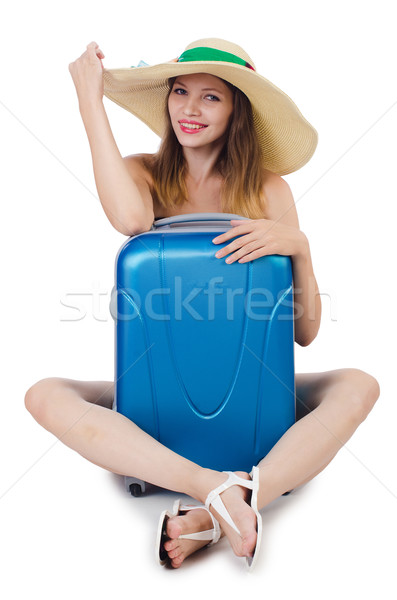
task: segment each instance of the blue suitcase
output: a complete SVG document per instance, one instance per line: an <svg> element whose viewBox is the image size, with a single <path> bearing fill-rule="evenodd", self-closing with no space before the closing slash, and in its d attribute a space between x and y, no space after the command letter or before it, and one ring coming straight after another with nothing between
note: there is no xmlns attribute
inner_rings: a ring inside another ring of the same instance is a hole
<svg viewBox="0 0 397 600"><path fill-rule="evenodd" d="M277 255L265 256L247 263L225 264L225 258L216 259L215 252L227 244L213 244L212 239L231 228L230 219L245 219L239 215L219 213L196 213L156 220L150 231L129 238L119 251L116 261L116 282L112 294L111 311L115 320L115 395L113 409L123 414L164 445L204 467L220 470L248 471L264 457L295 420L294 336L292 271L290 257ZM145 483L126 476L126 488L135 496L145 490Z"/></svg>

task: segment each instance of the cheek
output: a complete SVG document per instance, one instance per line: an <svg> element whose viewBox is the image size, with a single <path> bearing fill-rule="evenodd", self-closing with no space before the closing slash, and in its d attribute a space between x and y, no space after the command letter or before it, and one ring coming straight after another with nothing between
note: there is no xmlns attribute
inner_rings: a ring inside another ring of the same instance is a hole
<svg viewBox="0 0 397 600"><path fill-rule="evenodd" d="M168 101L168 111L171 117L171 119L173 115L177 109L177 104L178 104L177 100L178 100L175 95L170 95Z"/></svg>
<svg viewBox="0 0 397 600"><path fill-rule="evenodd" d="M172 115L173 109L173 103L171 97L171 95L168 99L167 105L169 114Z"/></svg>
<svg viewBox="0 0 397 600"><path fill-rule="evenodd" d="M231 111L224 115L223 122L225 128L227 128L230 124L232 119L233 111Z"/></svg>
<svg viewBox="0 0 397 600"><path fill-rule="evenodd" d="M228 123L228 125L231 121L233 117L234 108L232 104L229 108Z"/></svg>

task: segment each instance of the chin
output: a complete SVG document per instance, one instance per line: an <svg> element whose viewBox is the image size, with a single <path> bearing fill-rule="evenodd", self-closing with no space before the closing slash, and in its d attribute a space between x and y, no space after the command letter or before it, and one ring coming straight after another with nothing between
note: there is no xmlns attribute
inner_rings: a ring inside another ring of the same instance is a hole
<svg viewBox="0 0 397 600"><path fill-rule="evenodd" d="M214 145L218 145L220 143L224 143L225 139L224 136L217 137L209 139L199 139L199 137L195 137L194 135L190 136L186 134L182 136L176 136L179 142L182 147L193 148L197 148Z"/></svg>

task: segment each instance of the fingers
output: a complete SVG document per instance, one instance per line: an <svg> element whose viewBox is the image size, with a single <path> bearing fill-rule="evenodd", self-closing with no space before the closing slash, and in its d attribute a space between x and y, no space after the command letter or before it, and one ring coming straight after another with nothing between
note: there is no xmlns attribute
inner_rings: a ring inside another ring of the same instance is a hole
<svg viewBox="0 0 397 600"><path fill-rule="evenodd" d="M248 247L248 249L257 244L259 239L253 232L252 234L248 234L238 238L226 246L225 246L216 252L215 255L216 258L222 258L228 254L232 253L239 250L239 249Z"/></svg>
<svg viewBox="0 0 397 600"><path fill-rule="evenodd" d="M95 53L98 57L99 58L103 59L105 56L101 49L100 49L98 44L94 41L91 41L87 46L87 52L90 53Z"/></svg>
<svg viewBox="0 0 397 600"><path fill-rule="evenodd" d="M105 55L94 40L86 46L86 50L79 58L69 65L69 70L76 88L77 94L81 103L88 99L101 100L103 96L103 74L104 68L102 61Z"/></svg>
<svg viewBox="0 0 397 600"><path fill-rule="evenodd" d="M212 242L216 244L224 242L238 235L242 235L246 233L249 233L262 228L264 224L268 224L269 228L271 228L273 222L269 220L265 219L253 219L249 220L230 220L232 227L224 233L212 239Z"/></svg>
<svg viewBox="0 0 397 600"><path fill-rule="evenodd" d="M105 58L105 56L101 49L100 49L98 44L94 41L93 41L86 46L87 50L81 54L80 59L83 60L87 57L89 59L96 59L93 57L99 57L97 58L101 59Z"/></svg>
<svg viewBox="0 0 397 600"><path fill-rule="evenodd" d="M248 233L254 230L255 224L253 225L251 221L248 222L239 220L238 224L233 225L231 229L220 235L212 239L212 242L216 244L224 242L238 235L241 235L245 233ZM240 232L236 232L236 227L240 227ZM230 222L233 223L233 221Z"/></svg>

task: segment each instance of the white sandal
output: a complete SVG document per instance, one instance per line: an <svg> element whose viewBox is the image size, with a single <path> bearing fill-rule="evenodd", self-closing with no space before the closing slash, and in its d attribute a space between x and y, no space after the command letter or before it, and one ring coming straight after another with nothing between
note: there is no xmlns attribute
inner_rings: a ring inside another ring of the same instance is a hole
<svg viewBox="0 0 397 600"><path fill-rule="evenodd" d="M168 519L179 515L183 512L190 511L196 509L202 509L207 511L211 518L213 525L213 529L193 533L180 535L177 539L183 539L209 541L206 547L210 546L218 542L221 536L221 530L218 522L208 509L203 505L181 505L179 499L174 502L172 512L165 510L160 516L155 548L156 550L156 557L161 565L166 565L170 566L171 561L164 547L164 542L170 539L167 535L166 531L166 527Z"/></svg>
<svg viewBox="0 0 397 600"><path fill-rule="evenodd" d="M207 510L212 505L221 517L241 536L240 532L230 515L219 495L233 485L238 485L252 490L251 501L250 505L256 514L257 522L257 539L255 548L252 557L246 557L247 567L251 570L254 566L258 557L261 540L262 530L262 519L257 506L257 496L259 488L259 469L254 466L250 474L252 480L245 480L238 476L233 472L229 471L225 471L229 476L227 480L208 494L205 504Z"/></svg>

